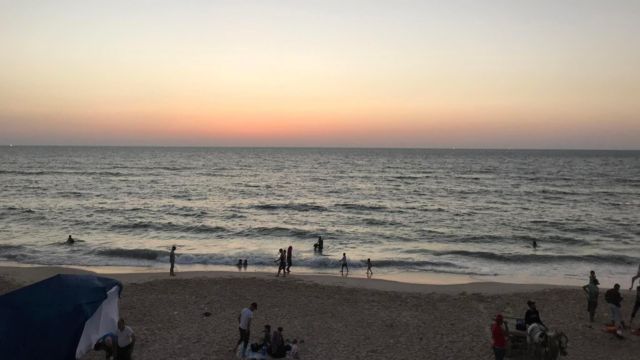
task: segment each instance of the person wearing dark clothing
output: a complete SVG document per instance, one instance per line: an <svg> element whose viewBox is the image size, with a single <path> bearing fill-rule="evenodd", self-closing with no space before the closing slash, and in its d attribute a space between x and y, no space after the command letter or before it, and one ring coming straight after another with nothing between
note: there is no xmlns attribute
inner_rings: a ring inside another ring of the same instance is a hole
<svg viewBox="0 0 640 360"><path fill-rule="evenodd" d="M174 270L175 264L175 254L176 246L173 246L170 253L170 276L175 276Z"/></svg>
<svg viewBox="0 0 640 360"><path fill-rule="evenodd" d="M67 244L74 244L75 242L75 240L71 237L73 236L69 235L67 241L66 240Z"/></svg>
<svg viewBox="0 0 640 360"><path fill-rule="evenodd" d="M617 328L622 328L621 311L621 305L622 297L619 291L620 287L620 284L615 284L613 288L608 290L605 294L605 301L609 304L611 321Z"/></svg>
<svg viewBox="0 0 640 360"><path fill-rule="evenodd" d="M531 324L535 324L536 323L546 327L542 321L540 317L539 313L536 307L536 303L530 299L527 303L527 304L529 308L526 312L525 315L525 326L528 328Z"/></svg>
<svg viewBox="0 0 640 360"><path fill-rule="evenodd" d="M281 270L283 274L283 277L286 276L286 251L283 249L279 249L279 252L278 259L275 261L279 263L279 266L277 276L281 276L280 275Z"/></svg>
<svg viewBox="0 0 640 360"><path fill-rule="evenodd" d="M290 273L290 268L292 264L292 246L289 246L287 250L286 259L287 266L286 269L287 274L288 273Z"/></svg>
<svg viewBox="0 0 640 360"><path fill-rule="evenodd" d="M282 332L283 328L278 326L277 331L274 331L271 340L271 346L269 354L274 358L285 358L287 350L287 346L285 345L284 338Z"/></svg>
<svg viewBox="0 0 640 360"><path fill-rule="evenodd" d="M592 275L590 278L589 284L583 286L583 290L584 290L587 296L587 309L590 318L590 322L593 323L598 303L599 290L598 287L599 282L595 277L595 275L592 270Z"/></svg>

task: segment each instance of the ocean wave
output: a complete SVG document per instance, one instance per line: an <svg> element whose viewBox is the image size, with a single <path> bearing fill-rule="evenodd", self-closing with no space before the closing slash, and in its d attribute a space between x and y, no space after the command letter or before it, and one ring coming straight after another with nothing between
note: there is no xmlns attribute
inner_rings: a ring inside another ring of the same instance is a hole
<svg viewBox="0 0 640 360"><path fill-rule="evenodd" d="M93 253L99 256L123 258L157 262L168 262L169 251L150 249L137 249L109 248L96 250ZM464 269L465 267L451 262L441 261L405 260L382 259L373 261L374 267L383 268L424 269ZM230 254L182 253L176 254L176 263L186 265L235 265L238 261L238 257ZM340 265L337 258L325 256L317 256L301 258L294 257L293 262L295 266L303 266L309 268L325 269L336 268ZM254 255L248 256L242 256L242 259L248 258L249 264L256 266L275 266L275 257L264 254ZM349 266L353 268L361 268L366 267L366 259L348 259Z"/></svg>
<svg viewBox="0 0 640 360"><path fill-rule="evenodd" d="M339 204L335 204L335 206L341 208L350 210L365 211L381 211L388 210L387 206L379 205L366 204L346 203L337 203Z"/></svg>
<svg viewBox="0 0 640 360"><path fill-rule="evenodd" d="M634 257L623 255L565 255L543 254L502 254L490 252L478 251L454 250L450 251L432 251L431 254L438 256L457 256L509 263L548 263L571 262L606 263L610 264L633 264L637 263L639 259Z"/></svg>
<svg viewBox="0 0 640 360"><path fill-rule="evenodd" d="M120 172L108 171L68 171L50 170L46 171L42 170L0 170L0 174L17 175L37 176L52 175L58 175L81 176L97 176L114 177L129 176L130 174Z"/></svg>
<svg viewBox="0 0 640 360"><path fill-rule="evenodd" d="M94 254L101 256L105 256L127 258L149 260L156 260L161 257L170 255L168 251L155 250L147 249L131 249L113 248L111 249L104 249L96 250Z"/></svg>
<svg viewBox="0 0 640 360"><path fill-rule="evenodd" d="M260 204L251 206L251 208L259 210L271 211L286 210L290 210L304 212L314 211L321 212L329 210L322 206L313 204L297 203L288 203L286 204Z"/></svg>
<svg viewBox="0 0 640 360"><path fill-rule="evenodd" d="M170 222L163 223L147 222L133 222L135 223L113 224L110 228L115 231L123 230L136 231L148 231L171 232L198 233L219 233L228 231L227 229L221 226L213 226L202 224L195 225L183 224L177 224Z"/></svg>
<svg viewBox="0 0 640 360"><path fill-rule="evenodd" d="M313 230L307 230L298 228L294 228L282 227L277 226L275 227L255 227L242 230L236 233L236 235L241 236L259 236L282 237L290 237L303 239L307 239L314 238L320 235L327 236L331 236L331 234L327 234L326 232L322 232Z"/></svg>
<svg viewBox="0 0 640 360"><path fill-rule="evenodd" d="M13 206L9 206L4 209L8 212L19 213L35 213L35 211L29 208L19 207Z"/></svg>

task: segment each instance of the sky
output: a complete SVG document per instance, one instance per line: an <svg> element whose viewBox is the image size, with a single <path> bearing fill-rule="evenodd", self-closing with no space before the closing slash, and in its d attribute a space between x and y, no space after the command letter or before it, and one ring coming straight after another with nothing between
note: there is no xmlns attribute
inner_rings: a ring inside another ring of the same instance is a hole
<svg viewBox="0 0 640 360"><path fill-rule="evenodd" d="M290 146L469 148L640 149L640 1L561 0L521 1L506 0L430 1L347 1L259 0L251 1L75 0L0 0L0 144L107 145Z"/></svg>

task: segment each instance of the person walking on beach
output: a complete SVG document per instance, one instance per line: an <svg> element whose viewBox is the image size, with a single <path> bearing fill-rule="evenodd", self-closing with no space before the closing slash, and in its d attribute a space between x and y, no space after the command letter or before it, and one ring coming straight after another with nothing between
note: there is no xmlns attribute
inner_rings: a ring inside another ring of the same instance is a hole
<svg viewBox="0 0 640 360"><path fill-rule="evenodd" d="M286 257L286 266L287 264L286 271L288 273L290 273L290 268L292 265L292 246L289 246L287 250Z"/></svg>
<svg viewBox="0 0 640 360"><path fill-rule="evenodd" d="M243 344L242 351L242 358L246 357L245 356L250 337L250 330L251 322L253 317L253 313L257 310L258 305L254 302L247 308L242 309L238 317L239 327L239 331L240 337L235 347L232 351L235 352L240 344Z"/></svg>
<svg viewBox="0 0 640 360"><path fill-rule="evenodd" d="M636 275L632 277L632 282L630 287L629 290L631 290L633 289L633 285L636 279L640 278L640 263L638 267L637 273Z"/></svg>
<svg viewBox="0 0 640 360"><path fill-rule="evenodd" d="M280 275L281 270L284 278L286 275L286 252L283 248L279 249L279 259L275 261L279 262L279 266L277 276L278 278Z"/></svg>
<svg viewBox="0 0 640 360"><path fill-rule="evenodd" d="M349 272L347 260L346 253L343 253L343 256L341 260L341 274L344 274L344 270L346 267L347 273Z"/></svg>
<svg viewBox="0 0 640 360"><path fill-rule="evenodd" d="M175 264L175 254L176 246L174 245L171 250L170 255L170 276L175 276L174 270Z"/></svg>
<svg viewBox="0 0 640 360"><path fill-rule="evenodd" d="M120 318L117 325L118 329L116 332L117 340L117 360L131 360L131 356L133 351L133 347L135 343L135 335L132 329L128 326L126 326L124 319Z"/></svg>
<svg viewBox="0 0 640 360"><path fill-rule="evenodd" d="M500 314L496 314L495 321L492 325L491 331L492 333L492 346L494 354L496 360L504 360L506 353L506 348L508 337L508 328L507 324L503 320L503 316Z"/></svg>
<svg viewBox="0 0 640 360"><path fill-rule="evenodd" d="M587 310L589 314L590 323L593 323L598 303L599 290L598 287L599 283L595 276L595 272L591 271L590 279L587 285L583 286L583 290L584 290L587 296Z"/></svg>
<svg viewBox="0 0 640 360"><path fill-rule="evenodd" d="M621 318L621 302L623 299L619 291L620 287L620 284L615 284L613 288L608 290L605 294L605 300L609 305L611 322L621 331L623 324Z"/></svg>
<svg viewBox="0 0 640 360"><path fill-rule="evenodd" d="M366 272L369 277L373 275L372 268L372 264L370 258L368 258L367 261L367 270Z"/></svg>
<svg viewBox="0 0 640 360"><path fill-rule="evenodd" d="M640 285L638 285L636 289L636 297L633 309L631 315L630 321L630 325L631 325L634 319L637 312L640 308Z"/></svg>

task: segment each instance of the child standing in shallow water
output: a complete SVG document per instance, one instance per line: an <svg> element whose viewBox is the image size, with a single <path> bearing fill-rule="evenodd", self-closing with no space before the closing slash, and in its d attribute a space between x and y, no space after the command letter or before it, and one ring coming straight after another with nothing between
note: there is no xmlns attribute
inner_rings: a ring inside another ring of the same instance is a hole
<svg viewBox="0 0 640 360"><path fill-rule="evenodd" d="M367 275L371 275L373 274L372 269L372 264L370 258L368 258L367 261L367 272L366 270Z"/></svg>

